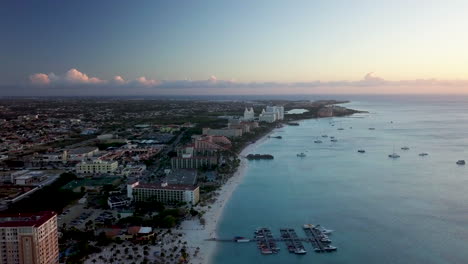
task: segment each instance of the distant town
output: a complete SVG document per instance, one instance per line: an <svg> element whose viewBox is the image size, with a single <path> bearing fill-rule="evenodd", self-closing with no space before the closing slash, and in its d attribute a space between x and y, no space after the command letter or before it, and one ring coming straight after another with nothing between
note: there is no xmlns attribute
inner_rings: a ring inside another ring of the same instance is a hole
<svg viewBox="0 0 468 264"><path fill-rule="evenodd" d="M96 98L57 98L53 99L1 99L0 104L0 232L4 238L0 250L0 263L191 263L200 253L200 247L186 237L183 225L183 221L196 221L202 229L210 220L205 217L219 196L219 190L237 171L244 156L238 155L247 146L262 138L275 128L290 125L298 125L297 121L303 119L349 115L358 112L338 105L346 102L333 100L309 101L219 101L187 100L135 100Z"/></svg>

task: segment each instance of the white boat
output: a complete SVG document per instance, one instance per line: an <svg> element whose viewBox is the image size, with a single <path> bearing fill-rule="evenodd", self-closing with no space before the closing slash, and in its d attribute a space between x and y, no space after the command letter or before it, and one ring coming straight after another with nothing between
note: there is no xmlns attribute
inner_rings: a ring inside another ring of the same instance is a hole
<svg viewBox="0 0 468 264"><path fill-rule="evenodd" d="M455 163L458 165L465 165L465 160L459 160Z"/></svg>
<svg viewBox="0 0 468 264"><path fill-rule="evenodd" d="M301 248L299 249L297 249L293 252L296 254L301 254L302 255L307 253L307 251L305 249Z"/></svg>
<svg viewBox="0 0 468 264"><path fill-rule="evenodd" d="M236 237L235 236L234 241L238 243L243 243L250 242L250 239L243 237Z"/></svg>
<svg viewBox="0 0 468 264"><path fill-rule="evenodd" d="M397 154L395 153L391 153L393 154L388 155L389 157L395 159L401 157Z"/></svg>

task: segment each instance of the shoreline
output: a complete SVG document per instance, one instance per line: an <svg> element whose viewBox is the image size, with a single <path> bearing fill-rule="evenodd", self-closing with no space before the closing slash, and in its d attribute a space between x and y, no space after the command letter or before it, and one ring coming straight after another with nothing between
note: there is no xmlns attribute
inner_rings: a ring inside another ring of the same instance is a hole
<svg viewBox="0 0 468 264"><path fill-rule="evenodd" d="M182 232L184 238L187 242L188 248L200 248L197 257L190 257L190 263L197 264L207 264L211 263L215 253L216 247L216 242L212 241L207 241L207 239L217 237L217 231L219 223L222 218L225 207L237 187L242 181L246 173L248 166L248 160L244 158L240 158L240 164L236 171L220 189L214 203L210 205L210 208L204 207L196 207L197 210L206 210L203 216L205 220L205 225L201 225L199 219L188 220L181 222L181 229L177 230ZM238 155L243 156L256 149L261 144L265 142L275 129L273 129L255 142L246 146Z"/></svg>

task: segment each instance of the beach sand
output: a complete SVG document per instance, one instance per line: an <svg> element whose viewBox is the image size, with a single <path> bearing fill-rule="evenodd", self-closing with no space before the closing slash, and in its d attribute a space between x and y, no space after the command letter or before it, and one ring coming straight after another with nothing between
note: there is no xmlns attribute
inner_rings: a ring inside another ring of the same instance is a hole
<svg viewBox="0 0 468 264"><path fill-rule="evenodd" d="M209 205L212 207L208 209L208 206L195 208L198 210L207 211L203 216L205 220L205 226L201 225L198 219L186 221L182 222L180 231L184 234L184 238L187 242L189 248L195 248L199 246L200 250L197 256L190 259L190 263L197 264L203 264L210 263L215 252L216 242L212 241L206 241L206 239L217 237L217 232L218 222L221 218L223 210L227 202L238 185L242 180L245 174L249 161L242 157L240 164L237 170L234 174L220 189L214 203ZM264 142L273 131L272 131L260 139L244 148L240 155L243 156L249 154L256 149L258 145Z"/></svg>

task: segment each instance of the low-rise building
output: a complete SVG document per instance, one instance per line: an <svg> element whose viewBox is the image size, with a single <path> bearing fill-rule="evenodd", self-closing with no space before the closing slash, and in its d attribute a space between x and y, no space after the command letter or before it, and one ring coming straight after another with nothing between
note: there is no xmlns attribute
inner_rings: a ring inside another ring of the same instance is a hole
<svg viewBox="0 0 468 264"><path fill-rule="evenodd" d="M67 152L68 156L67 160L70 161L82 161L90 158L97 154L99 150L98 149L97 147L80 147L78 148L72 149L68 151Z"/></svg>
<svg viewBox="0 0 468 264"><path fill-rule="evenodd" d="M116 196L109 196L108 199L107 203L110 209L116 209L114 208L124 207L130 204L130 199L126 198L128 197Z"/></svg>
<svg viewBox="0 0 468 264"><path fill-rule="evenodd" d="M136 202L144 202L155 201L164 203L181 202L185 202L193 205L199 203L199 187L192 185L172 185L166 183L158 184L141 184L138 182L131 184L127 185L127 194L129 198Z"/></svg>
<svg viewBox="0 0 468 264"><path fill-rule="evenodd" d="M237 137L241 137L243 134L243 130L239 128L231 128L233 129L225 128L219 129L203 128L203 133L204 135L219 136L223 136L233 138Z"/></svg>
<svg viewBox="0 0 468 264"><path fill-rule="evenodd" d="M76 165L75 169L78 174L106 174L112 173L116 171L118 167L118 163L119 162L115 161L114 161L92 160L94 161L85 161L81 162Z"/></svg>

